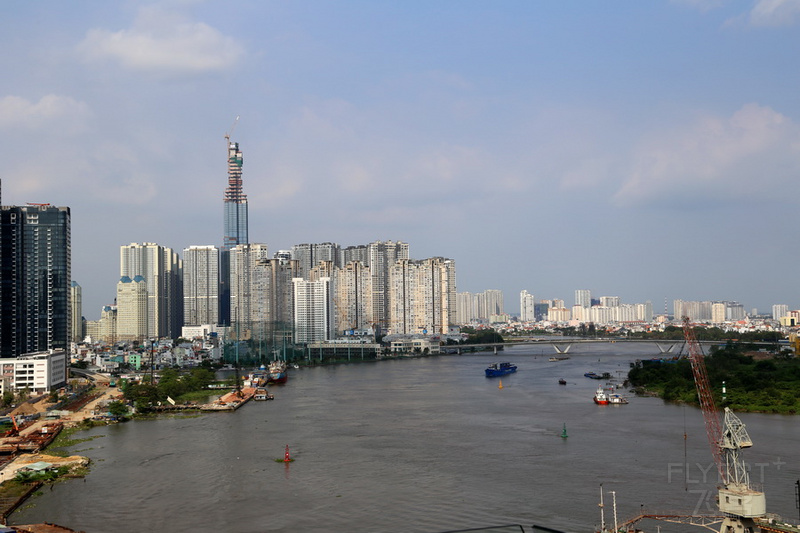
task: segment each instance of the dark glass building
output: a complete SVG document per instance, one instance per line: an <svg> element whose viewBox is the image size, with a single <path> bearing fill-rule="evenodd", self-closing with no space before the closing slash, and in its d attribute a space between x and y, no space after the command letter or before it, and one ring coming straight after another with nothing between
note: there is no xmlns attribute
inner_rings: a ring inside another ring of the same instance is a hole
<svg viewBox="0 0 800 533"><path fill-rule="evenodd" d="M220 266L219 270L220 282L219 300L220 304L219 319L221 324L230 326L230 250L238 244L248 244L248 208L247 197L242 188L242 174L243 158L237 142L228 142L228 185L224 194L224 229L223 242L220 254Z"/></svg>
<svg viewBox="0 0 800 533"><path fill-rule="evenodd" d="M70 338L71 298L70 294L71 270L70 209L66 207L57 207L46 204L31 204L24 206L0 206L0 357L16 357L23 354L54 349L63 349L69 352Z"/></svg>

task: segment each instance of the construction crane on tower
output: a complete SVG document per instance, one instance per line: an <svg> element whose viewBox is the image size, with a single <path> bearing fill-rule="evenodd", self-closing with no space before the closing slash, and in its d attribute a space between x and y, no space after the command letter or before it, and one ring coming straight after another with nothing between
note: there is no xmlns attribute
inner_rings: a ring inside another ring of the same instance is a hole
<svg viewBox="0 0 800 533"><path fill-rule="evenodd" d="M240 117L241 116L237 115L232 125L223 137L226 139L226 143L230 144L230 138L237 124Z"/></svg>
<svg viewBox="0 0 800 533"><path fill-rule="evenodd" d="M740 455L741 450L752 446L752 442L741 420L728 408L724 408L724 416L722 420L714 401L702 351L692 328L688 317L683 317L683 329L696 388L704 418L709 443L721 482L718 493L718 507L725 517L719 533L740 533L761 531L754 518L766 517L765 494L752 488L746 466Z"/></svg>

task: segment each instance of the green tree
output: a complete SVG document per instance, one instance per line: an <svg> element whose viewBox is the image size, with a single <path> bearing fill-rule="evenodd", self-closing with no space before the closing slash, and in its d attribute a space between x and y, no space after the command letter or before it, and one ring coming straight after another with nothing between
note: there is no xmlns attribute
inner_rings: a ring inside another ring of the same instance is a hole
<svg viewBox="0 0 800 533"><path fill-rule="evenodd" d="M2 398L2 405L3 407L7 407L11 406L14 402L14 400L15 396L13 392L9 390L7 390L3 393Z"/></svg>
<svg viewBox="0 0 800 533"><path fill-rule="evenodd" d="M111 416L121 419L127 417L129 410L128 405L125 403L117 400L109 403L108 407L108 411Z"/></svg>

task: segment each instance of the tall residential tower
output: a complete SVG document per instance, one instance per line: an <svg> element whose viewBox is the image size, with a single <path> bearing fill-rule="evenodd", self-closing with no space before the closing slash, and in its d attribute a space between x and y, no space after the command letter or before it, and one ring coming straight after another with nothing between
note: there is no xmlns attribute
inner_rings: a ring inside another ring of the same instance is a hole
<svg viewBox="0 0 800 533"><path fill-rule="evenodd" d="M214 246L201 246L193 245L183 250L184 292L184 324L191 325L218 324L219 302L219 249Z"/></svg>
<svg viewBox="0 0 800 533"><path fill-rule="evenodd" d="M120 247L120 277L123 284L123 288L127 288L126 284L144 282L146 286L147 300L147 327L145 333L145 338L159 338L166 337L177 338L180 334L183 323L183 284L182 261L172 249L153 243L146 242L141 244L135 243ZM139 319L138 311L131 314L118 300L118 317L135 316ZM125 329L118 325L119 332ZM139 275L143 280L136 280Z"/></svg>

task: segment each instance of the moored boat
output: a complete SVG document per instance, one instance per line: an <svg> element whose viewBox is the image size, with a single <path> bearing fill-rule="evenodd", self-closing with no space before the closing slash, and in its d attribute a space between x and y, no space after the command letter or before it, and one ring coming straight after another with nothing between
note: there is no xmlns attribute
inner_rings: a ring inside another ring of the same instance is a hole
<svg viewBox="0 0 800 533"><path fill-rule="evenodd" d="M273 400L274 396L268 392L266 388L257 388L254 395L253 399L256 401L260 401Z"/></svg>
<svg viewBox="0 0 800 533"><path fill-rule="evenodd" d="M285 383L288 378L286 363L282 361L272 361L269 366L268 372L269 376L268 381L271 383Z"/></svg>
<svg viewBox="0 0 800 533"><path fill-rule="evenodd" d="M502 362L500 363L493 363L485 369L485 373L486 377L494 377L503 376L517 371L517 366L512 364L508 362Z"/></svg>
<svg viewBox="0 0 800 533"><path fill-rule="evenodd" d="M608 394L608 399L610 404L629 404L628 399L624 396L617 393L610 393L612 394Z"/></svg>
<svg viewBox="0 0 800 533"><path fill-rule="evenodd" d="M596 404L601 405L605 405L609 404L609 398L605 391L602 387L599 387L596 392L593 399Z"/></svg>
<svg viewBox="0 0 800 533"><path fill-rule="evenodd" d="M565 379L561 378L558 381L558 383L561 385L566 385L567 383L567 381Z"/></svg>

